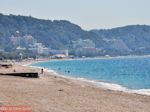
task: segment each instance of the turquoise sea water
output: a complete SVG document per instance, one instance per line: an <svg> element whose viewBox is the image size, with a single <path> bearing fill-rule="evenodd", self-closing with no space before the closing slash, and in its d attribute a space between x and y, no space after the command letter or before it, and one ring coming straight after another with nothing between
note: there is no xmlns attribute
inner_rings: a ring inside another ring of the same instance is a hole
<svg viewBox="0 0 150 112"><path fill-rule="evenodd" d="M121 58L93 59L77 60L59 61L55 61L43 62L31 64L31 66L44 67L51 69L58 72L58 73L63 75L65 76L69 76L77 78L83 78L90 79L98 81L102 81L104 82L118 84L124 87L131 89L150 89L150 57L138 57L136 58Z"/></svg>

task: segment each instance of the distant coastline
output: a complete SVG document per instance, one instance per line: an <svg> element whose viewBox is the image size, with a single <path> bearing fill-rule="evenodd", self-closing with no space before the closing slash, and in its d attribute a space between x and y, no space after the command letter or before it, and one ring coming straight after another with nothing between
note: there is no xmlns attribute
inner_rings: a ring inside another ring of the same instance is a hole
<svg viewBox="0 0 150 112"><path fill-rule="evenodd" d="M126 56L106 56L92 57L78 58L71 58L57 59L43 58L41 58L37 59L30 63L29 64L41 62L54 61L68 60L80 60L93 59L106 59L119 58L132 58L136 57L134 58L138 57L136 58L140 57L138 58L143 57L150 57L150 55L130 55ZM28 64L27 63L27 65L28 65Z"/></svg>

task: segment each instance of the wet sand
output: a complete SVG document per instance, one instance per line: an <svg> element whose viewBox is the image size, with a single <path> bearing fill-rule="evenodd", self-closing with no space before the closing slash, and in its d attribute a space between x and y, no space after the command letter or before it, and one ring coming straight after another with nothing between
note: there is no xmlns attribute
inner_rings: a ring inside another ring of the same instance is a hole
<svg viewBox="0 0 150 112"><path fill-rule="evenodd" d="M0 75L0 104L7 105L27 105L31 106L31 112L149 112L150 110L150 97L148 96L133 94L126 93L117 91L113 91L100 88L90 85L85 82L80 81L76 80L63 78L58 76L54 76L49 74L46 72L43 73L45 74L41 74L40 73L40 78L29 78L10 76L6 76ZM26 71L32 71L41 73L40 72L40 70L35 68L26 67L22 66L23 63L19 64L15 64L15 65L13 69L9 69L5 70L4 69L0 69L0 73L1 72L13 71L14 68L17 72Z"/></svg>

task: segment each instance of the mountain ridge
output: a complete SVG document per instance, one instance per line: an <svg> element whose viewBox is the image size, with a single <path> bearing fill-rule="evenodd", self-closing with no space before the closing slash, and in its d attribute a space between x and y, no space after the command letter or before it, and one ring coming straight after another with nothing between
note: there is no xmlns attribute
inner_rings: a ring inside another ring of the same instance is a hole
<svg viewBox="0 0 150 112"><path fill-rule="evenodd" d="M131 25L109 29L91 30L90 31L84 30L81 27L66 20L52 20L54 21L48 20L38 19L30 16L10 15L6 15L0 14L0 48L5 49L6 49L6 51L13 46L9 41L9 37L12 35L17 36L16 31L17 30L21 31L20 32L20 36L22 36L28 34L32 35L37 41L42 43L43 44L47 47L54 49L72 49L72 41L78 40L81 39L88 39L93 40L93 41L96 45L97 48L101 49L101 50L100 54L105 55L107 54L112 55L130 55L134 54L137 55L141 55L150 54L150 26L148 25Z"/></svg>

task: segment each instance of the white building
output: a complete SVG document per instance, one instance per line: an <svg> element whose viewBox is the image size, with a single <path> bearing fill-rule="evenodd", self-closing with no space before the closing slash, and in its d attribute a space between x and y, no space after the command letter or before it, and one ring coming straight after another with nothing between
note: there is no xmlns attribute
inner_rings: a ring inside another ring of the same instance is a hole
<svg viewBox="0 0 150 112"><path fill-rule="evenodd" d="M37 50L38 54L49 54L49 49L45 47L39 47Z"/></svg>
<svg viewBox="0 0 150 112"><path fill-rule="evenodd" d="M15 49L18 50L26 50L26 48L25 47L21 47L19 46Z"/></svg>
<svg viewBox="0 0 150 112"><path fill-rule="evenodd" d="M50 52L54 55L59 54L63 54L68 57L69 55L68 50L50 50Z"/></svg>
<svg viewBox="0 0 150 112"><path fill-rule="evenodd" d="M26 46L33 45L35 43L35 39L30 35L26 35L22 37L21 36L15 37L13 36L9 37L10 41L15 45L22 46Z"/></svg>
<svg viewBox="0 0 150 112"><path fill-rule="evenodd" d="M42 43L35 43L31 46L30 46L29 50L30 50L35 53L42 54L49 54L49 50L50 52L49 48L45 47Z"/></svg>

